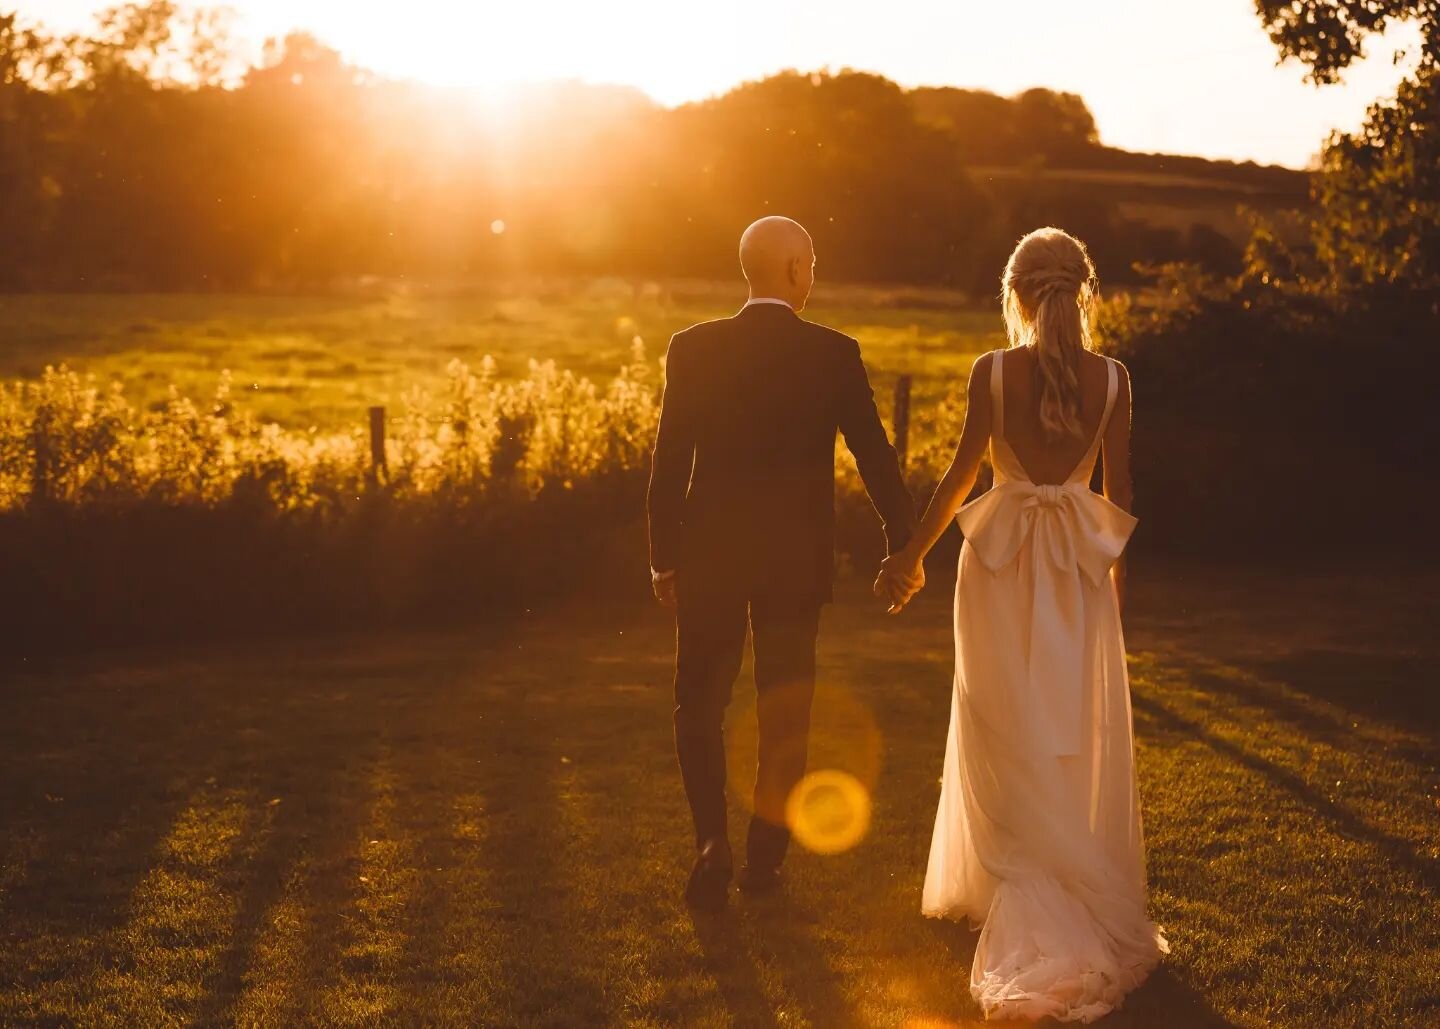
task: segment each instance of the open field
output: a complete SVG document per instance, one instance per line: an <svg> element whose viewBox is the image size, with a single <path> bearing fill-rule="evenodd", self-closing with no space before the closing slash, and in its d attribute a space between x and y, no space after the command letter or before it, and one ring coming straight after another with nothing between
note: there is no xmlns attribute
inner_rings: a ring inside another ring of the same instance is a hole
<svg viewBox="0 0 1440 1029"><path fill-rule="evenodd" d="M233 372L237 397L265 418L299 428L360 424L369 404L399 404L407 389L437 386L448 362L457 358L477 367L485 355L494 356L501 376L522 374L529 359L555 359L560 366L604 381L625 363L638 336L654 359L663 354L669 335L695 321L732 314L744 300L743 284L663 284L601 280L442 290L377 289L343 296L299 297L261 295L0 295L0 378L33 378L48 364L67 362L75 369L124 382L128 396L142 404L161 400L172 383L196 399L210 396L223 369ZM900 372L917 373L917 399L933 398L962 383L975 356L1004 342L999 312L974 309L953 293L820 288L806 316L859 337L879 389Z"/></svg>
<svg viewBox="0 0 1440 1029"><path fill-rule="evenodd" d="M965 987L975 936L959 926L923 920L916 911L935 802L949 691L948 595L939 583L903 618L887 621L853 586L826 619L812 767L846 767L873 784L874 820L861 845L836 857L796 854L785 900L736 903L724 917L694 920L677 901L690 849L686 816L671 752L668 695L670 629L660 611L586 610L467 632L328 639L211 651L93 658L5 676L0 727L0 1023L551 1025L957 1025L977 1017ZM1129 620L1141 783L1150 848L1153 910L1175 953L1108 1025L1424 1026L1440 1018L1440 758L1433 572L1285 575L1176 566L1138 571ZM732 712L734 750L747 750L747 679Z"/></svg>

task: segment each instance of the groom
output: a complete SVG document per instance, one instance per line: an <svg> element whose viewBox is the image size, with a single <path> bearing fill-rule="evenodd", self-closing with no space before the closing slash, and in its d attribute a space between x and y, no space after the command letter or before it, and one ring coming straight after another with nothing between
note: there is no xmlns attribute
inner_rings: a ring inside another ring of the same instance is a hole
<svg viewBox="0 0 1440 1029"><path fill-rule="evenodd" d="M753 641L759 744L757 777L741 889L758 894L775 889L790 836L785 821L786 800L804 774L820 609L831 598L834 536L834 449L837 430L842 433L883 522L891 553L905 545L916 521L896 455L878 415L856 340L800 318L813 284L815 256L806 229L786 217L766 217L748 226L740 241L740 260L750 297L738 315L691 327L673 336L667 356L666 383L648 494L650 553L655 596L676 613L675 736L682 777L695 825L698 854L685 894L691 905L711 909L724 906L734 866L727 834L723 717L743 656L748 625Z"/></svg>

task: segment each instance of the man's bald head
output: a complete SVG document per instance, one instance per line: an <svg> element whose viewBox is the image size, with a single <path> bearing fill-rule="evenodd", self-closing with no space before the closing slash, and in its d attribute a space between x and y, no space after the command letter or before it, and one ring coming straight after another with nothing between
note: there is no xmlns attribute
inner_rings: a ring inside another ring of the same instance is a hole
<svg viewBox="0 0 1440 1029"><path fill-rule="evenodd" d="M814 247L810 235L798 222L782 216L770 216L755 221L743 233L740 241L739 254L742 270L749 284L751 297L770 297L787 301L796 311L803 310L814 280Z"/></svg>

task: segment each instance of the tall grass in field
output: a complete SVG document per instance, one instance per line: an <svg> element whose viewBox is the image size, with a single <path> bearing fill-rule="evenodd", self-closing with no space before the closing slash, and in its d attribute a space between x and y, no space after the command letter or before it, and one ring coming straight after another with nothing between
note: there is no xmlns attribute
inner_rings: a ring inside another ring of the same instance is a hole
<svg viewBox="0 0 1440 1029"><path fill-rule="evenodd" d="M0 384L0 581L6 582L0 621L36 652L97 642L220 635L273 626L370 625L394 620L512 612L579 590L612 599L647 592L643 489L660 404L663 370L637 340L629 361L603 384L557 367L553 361L531 361L524 377L503 381L488 358L474 367L452 360L438 390L411 389L389 414L382 464L373 461L367 425L330 431L289 429L256 417L226 374L203 403L172 389L166 400L143 408L129 401L122 385L52 366L38 380ZM868 566L879 559L882 537L847 451L838 448L841 558ZM943 465L964 409L952 400L930 410L914 428L911 470L918 495Z"/></svg>
<svg viewBox="0 0 1440 1029"><path fill-rule="evenodd" d="M639 592L617 569L644 575L643 482L658 411L660 371L637 344L632 359L605 385L536 361L519 380L499 381L489 360L474 368L452 361L438 391L412 390L390 417L382 465L373 463L368 428L297 431L259 420L237 396L227 375L203 404L176 392L147 410L131 404L118 383L102 383L65 367L49 368L39 380L0 385L0 623L13 631L19 658L92 644L225 635L274 627L365 626L401 620L519 611L603 577Z"/></svg>
<svg viewBox="0 0 1440 1029"><path fill-rule="evenodd" d="M241 501L282 511L334 511L379 488L395 501L437 497L458 506L487 501L495 489L534 495L551 488L569 489L599 475L632 472L645 466L658 412L658 372L637 340L631 361L605 386L556 367L553 361L531 361L527 377L500 382L488 357L477 369L457 360L449 364L441 391L411 390L389 424L383 475L372 468L370 445L363 425L347 431L294 431L260 420L236 399L229 373L223 373L213 396L202 404L172 388L166 401L144 411L127 400L120 382L100 383L65 366L47 368L39 381L0 384L0 511L47 504L117 508L142 504L214 506Z"/></svg>

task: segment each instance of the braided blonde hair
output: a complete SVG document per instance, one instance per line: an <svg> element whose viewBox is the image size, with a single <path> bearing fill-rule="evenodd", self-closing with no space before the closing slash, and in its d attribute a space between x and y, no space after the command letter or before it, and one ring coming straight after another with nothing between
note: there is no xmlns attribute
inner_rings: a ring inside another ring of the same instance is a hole
<svg viewBox="0 0 1440 1029"><path fill-rule="evenodd" d="M1021 239L1009 259L1002 277L1002 296L1007 332L1012 348L1031 344L1035 347L1041 384L1040 417L1043 429L1052 439L1083 434L1079 372L1081 352L1093 348L1089 319L1099 287L1096 272L1083 243L1060 229L1048 227L1033 231Z"/></svg>

